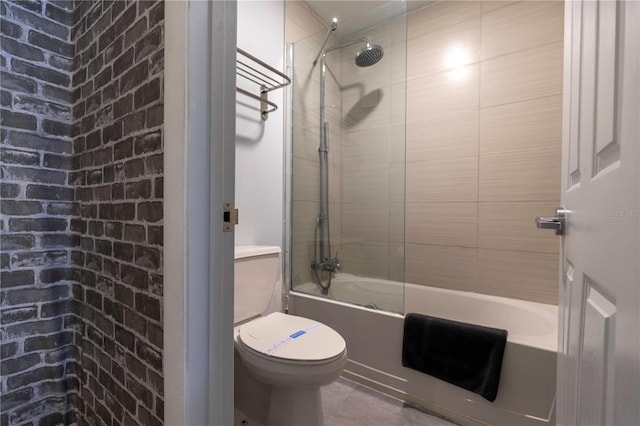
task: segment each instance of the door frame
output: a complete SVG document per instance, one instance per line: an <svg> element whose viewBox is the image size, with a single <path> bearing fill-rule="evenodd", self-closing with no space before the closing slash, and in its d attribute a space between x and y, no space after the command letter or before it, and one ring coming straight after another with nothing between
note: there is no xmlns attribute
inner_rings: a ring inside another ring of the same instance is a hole
<svg viewBox="0 0 640 426"><path fill-rule="evenodd" d="M237 9L236 1L165 1L164 150L164 269L163 326L164 419L165 424L202 425L233 425L233 258L234 234L222 232L222 201L234 201L235 171L235 76Z"/></svg>

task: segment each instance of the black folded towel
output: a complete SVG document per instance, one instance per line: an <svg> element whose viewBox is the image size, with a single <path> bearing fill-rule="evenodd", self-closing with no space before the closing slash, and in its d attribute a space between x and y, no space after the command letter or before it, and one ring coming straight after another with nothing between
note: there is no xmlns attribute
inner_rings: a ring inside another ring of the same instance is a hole
<svg viewBox="0 0 640 426"><path fill-rule="evenodd" d="M486 399L493 402L496 398L500 377L501 367L508 331L411 313L405 316L402 355L402 365L430 375L479 394Z"/></svg>

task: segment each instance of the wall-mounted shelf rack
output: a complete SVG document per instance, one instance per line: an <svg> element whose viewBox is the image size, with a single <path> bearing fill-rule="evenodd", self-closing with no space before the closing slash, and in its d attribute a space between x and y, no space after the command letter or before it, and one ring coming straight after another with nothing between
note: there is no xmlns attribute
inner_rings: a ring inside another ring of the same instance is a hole
<svg viewBox="0 0 640 426"><path fill-rule="evenodd" d="M242 77L258 85L259 91L258 95L242 88L236 87L237 92L256 100L260 101L261 116L262 120L267 120L268 114L277 110L278 106L273 102L268 99L268 93L275 90L285 87L291 83L291 79L286 75L278 70L240 48L237 48L236 71L237 75Z"/></svg>

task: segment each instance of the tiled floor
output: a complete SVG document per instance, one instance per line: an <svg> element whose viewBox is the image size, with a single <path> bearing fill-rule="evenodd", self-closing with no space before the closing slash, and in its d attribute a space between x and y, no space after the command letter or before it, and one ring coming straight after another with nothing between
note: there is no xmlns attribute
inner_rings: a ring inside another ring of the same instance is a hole
<svg viewBox="0 0 640 426"><path fill-rule="evenodd" d="M404 404L398 400L344 378L340 378L332 384L322 388L322 394L325 426L455 426L455 424L435 416L426 413Z"/></svg>

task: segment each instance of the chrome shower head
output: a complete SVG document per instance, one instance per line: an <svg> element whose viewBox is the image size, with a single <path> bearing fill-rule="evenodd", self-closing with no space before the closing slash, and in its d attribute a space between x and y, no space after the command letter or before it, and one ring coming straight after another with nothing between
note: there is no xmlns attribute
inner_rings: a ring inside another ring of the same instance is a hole
<svg viewBox="0 0 640 426"><path fill-rule="evenodd" d="M379 45L373 45L367 42L367 46L357 52L355 56L355 62L357 66L362 67L366 67L371 66L375 64L381 60L384 54L383 48Z"/></svg>

